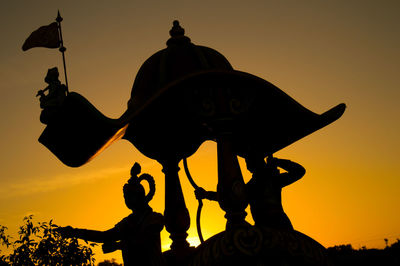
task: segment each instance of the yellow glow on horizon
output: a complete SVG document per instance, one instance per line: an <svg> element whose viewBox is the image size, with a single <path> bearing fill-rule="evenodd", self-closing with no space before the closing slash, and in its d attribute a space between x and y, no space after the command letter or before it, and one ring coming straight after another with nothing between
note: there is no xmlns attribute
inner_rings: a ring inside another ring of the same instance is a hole
<svg viewBox="0 0 400 266"><path fill-rule="evenodd" d="M190 246L192 247L196 247L201 244L201 243L198 237L196 237L192 236L194 237L189 237L186 239ZM162 241L162 245L161 246L162 252L169 250L170 250L171 240L168 239L167 241Z"/></svg>
<svg viewBox="0 0 400 266"><path fill-rule="evenodd" d="M197 247L201 243L198 237L188 237L187 240L189 242L190 246Z"/></svg>

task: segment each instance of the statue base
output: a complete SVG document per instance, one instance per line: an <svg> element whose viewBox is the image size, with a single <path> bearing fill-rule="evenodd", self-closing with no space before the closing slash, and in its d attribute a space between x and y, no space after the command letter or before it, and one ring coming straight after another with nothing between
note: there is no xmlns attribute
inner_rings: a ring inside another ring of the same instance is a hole
<svg viewBox="0 0 400 266"><path fill-rule="evenodd" d="M240 265L254 266L267 265L332 265L329 261L326 254L326 249L316 241L309 237L295 230L280 230L272 228L253 226L250 225L237 227L227 231L222 232L212 237L197 247L195 252L188 265L198 266L203 265L213 265L217 266Z"/></svg>

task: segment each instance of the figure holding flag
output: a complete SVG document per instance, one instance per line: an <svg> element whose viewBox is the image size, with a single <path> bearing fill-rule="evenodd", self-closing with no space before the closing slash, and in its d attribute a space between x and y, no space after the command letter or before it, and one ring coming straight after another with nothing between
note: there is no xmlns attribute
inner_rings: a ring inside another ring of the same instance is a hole
<svg viewBox="0 0 400 266"><path fill-rule="evenodd" d="M115 141L123 137L129 124L124 117L117 119L108 118L99 111L84 97L78 93L69 91L66 71L65 56L66 49L63 44L61 25L62 18L59 11L55 22L41 27L31 33L22 46L22 50L25 51L35 47L54 48L58 48L62 54L65 78L65 86L59 79L59 73L56 67L49 69L45 78L45 81L48 85L45 89L39 90L36 96L40 96L40 107L43 109L40 115L40 121L46 126L39 138L39 142L45 146L61 160L71 167L77 167L87 162Z"/></svg>
<svg viewBox="0 0 400 266"><path fill-rule="evenodd" d="M45 124L47 124L52 120L57 117L60 109L66 96L67 92L67 87L58 80L59 74L58 69L59 68L55 67L48 70L47 74L44 80L49 85L45 89L39 90L36 96L40 96L40 106L43 110L40 117L40 121ZM47 95L44 94L45 91L49 91Z"/></svg>
<svg viewBox="0 0 400 266"><path fill-rule="evenodd" d="M22 50L25 51L29 49L37 47L52 48L59 48L59 51L62 53L63 63L67 92L68 94L68 85L66 69L65 57L65 53L66 49L63 44L63 41L61 27L61 21L64 19L60 16L60 12L58 10L56 21L48 25L39 28L30 34L30 35L25 41L22 47Z"/></svg>

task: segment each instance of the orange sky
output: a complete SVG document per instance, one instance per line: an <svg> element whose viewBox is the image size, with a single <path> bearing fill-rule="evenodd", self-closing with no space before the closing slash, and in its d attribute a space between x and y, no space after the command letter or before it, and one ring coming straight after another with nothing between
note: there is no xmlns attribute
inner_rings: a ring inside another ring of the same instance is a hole
<svg viewBox="0 0 400 266"><path fill-rule="evenodd" d="M399 148L400 84L398 73L400 66L400 3L395 1L254 1L145 1L59 1L27 1L0 2L0 31L2 38L0 53L0 78L1 82L0 115L2 120L0 163L0 224L7 226L13 234L26 214L34 213L39 222L53 218L56 224L104 230L110 228L130 212L123 204L122 186L128 178L131 165L136 161L142 163L142 169L156 177L157 191L151 206L158 212L163 212L164 183L160 164L145 157L126 141L117 142L87 165L79 168L70 168L64 165L43 146L36 141L44 127L39 121L40 108L35 93L46 86L43 80L48 68L57 66L62 69L61 54L56 50L37 48L22 53L21 47L24 40L35 29L53 21L59 8L64 19L63 28L70 90L79 92L107 116L117 118L125 111L135 75L143 62L156 51L164 48L173 19L179 19L193 43L211 47L225 55L235 69L251 73L270 81L312 111L321 113L344 101L348 107L342 119L280 151L276 156L293 160L303 165L308 170L304 178L283 190L284 207L295 228L315 239L325 246L350 243L355 247L384 247L384 237L391 242L400 237L400 222L399 207L400 199ZM192 174L198 183L208 189L216 190L216 144L207 141L189 161ZM203 211L202 227L206 238L222 230L225 223L222 212L216 203L206 201ZM192 221L189 237L196 238L195 219L197 204L191 187L181 169L181 180ZM98 259L120 257L117 252L104 256L97 249ZM162 242L167 246L168 234L163 232ZM246 181L250 177L243 166Z"/></svg>

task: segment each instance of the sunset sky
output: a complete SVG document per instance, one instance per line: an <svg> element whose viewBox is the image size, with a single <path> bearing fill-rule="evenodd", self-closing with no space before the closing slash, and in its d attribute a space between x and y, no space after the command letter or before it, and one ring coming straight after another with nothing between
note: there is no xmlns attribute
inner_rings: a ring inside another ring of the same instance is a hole
<svg viewBox="0 0 400 266"><path fill-rule="evenodd" d="M283 205L295 229L308 235L326 247L349 243L356 247L384 247L384 237L391 243L400 237L400 175L399 171L400 127L400 1L345 0L331 1L277 1L215 1L108 1L104 0L66 1L16 1L0 2L0 79L1 83L0 110L2 125L0 133L0 224L9 227L9 234L15 234L25 215L34 214L37 221L53 220L57 225L103 230L111 228L129 213L123 202L122 187L129 177L129 170L134 162L140 162L143 171L152 174L156 180L157 191L151 205L155 211L162 213L164 209L164 183L161 165L143 155L126 140L118 141L89 163L79 168L71 168L64 165L37 140L45 126L39 122L40 108L35 92L46 87L44 80L48 68L56 66L62 71L62 58L57 49L35 48L23 53L21 46L30 33L39 27L53 22L59 9L63 18L62 27L66 53L69 89L82 94L104 114L117 119L126 109L134 78L142 63L155 52L165 48L173 20L178 19L193 43L210 47L222 53L236 69L256 75L274 84L313 112L322 113L341 102L346 103L347 109L342 118L332 124L278 152L275 156L292 160L303 165L308 170L304 178L283 190ZM198 184L209 190L215 190L217 182L216 144L208 141L188 160L192 175ZM201 222L205 239L223 230L226 222L217 203L205 201ZM191 215L190 242L197 241L195 221L197 201L181 166L180 175L186 202ZM102 256L100 248L95 250L98 261L107 258L122 258L118 252ZM168 233L164 231L161 236L164 247L168 246ZM243 173L247 182L250 177L241 159Z"/></svg>

